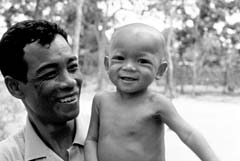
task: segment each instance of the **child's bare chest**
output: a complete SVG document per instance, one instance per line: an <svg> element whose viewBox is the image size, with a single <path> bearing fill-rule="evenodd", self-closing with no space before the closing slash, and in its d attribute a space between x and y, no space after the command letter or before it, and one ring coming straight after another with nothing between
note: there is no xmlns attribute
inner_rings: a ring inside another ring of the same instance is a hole
<svg viewBox="0 0 240 161"><path fill-rule="evenodd" d="M154 108L152 104L146 103L143 103L133 106L130 104L122 105L120 106L117 104L108 105L101 109L100 114L100 130L104 131L104 133L113 135L114 136L118 137L122 136L127 137L135 137L137 138L142 136L146 136L146 131L151 132L153 131L158 133L158 131L162 128L158 128L163 125L162 124L161 117L158 111Z"/></svg>
<svg viewBox="0 0 240 161"><path fill-rule="evenodd" d="M153 160L161 160L158 158L164 158L164 143L163 139L164 133L164 127L159 114L150 104L146 104L142 103L142 104L135 107L131 106L128 107L124 106L118 107L115 103L111 106L105 106L105 109L101 109L99 119L99 140L98 144L99 150L99 156L101 156L102 160L130 160L139 161L152 160L149 158L156 158ZM115 159L119 157L121 159Z"/></svg>

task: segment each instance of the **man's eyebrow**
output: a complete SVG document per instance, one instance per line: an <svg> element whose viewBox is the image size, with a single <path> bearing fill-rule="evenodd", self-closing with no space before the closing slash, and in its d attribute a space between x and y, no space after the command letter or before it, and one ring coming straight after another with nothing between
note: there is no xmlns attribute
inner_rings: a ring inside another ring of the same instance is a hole
<svg viewBox="0 0 240 161"><path fill-rule="evenodd" d="M47 64L41 67L36 71L37 75L41 73L45 70L49 68L54 68L58 65L54 63L50 63L52 64Z"/></svg>
<svg viewBox="0 0 240 161"><path fill-rule="evenodd" d="M36 71L37 75L41 73L45 70L51 68L56 68L58 66L57 63L50 63L52 64L48 64L44 65L41 67ZM76 58L78 57L73 57L69 58L70 59L66 62L69 63L70 63L78 59Z"/></svg>

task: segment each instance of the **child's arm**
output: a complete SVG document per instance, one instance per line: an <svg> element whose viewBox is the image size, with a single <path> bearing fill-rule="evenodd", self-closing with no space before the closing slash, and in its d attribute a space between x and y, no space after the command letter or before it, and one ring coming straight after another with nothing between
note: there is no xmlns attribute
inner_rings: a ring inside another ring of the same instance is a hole
<svg viewBox="0 0 240 161"><path fill-rule="evenodd" d="M161 98L161 105L162 105L160 114L161 116L162 121L166 123L169 127L169 128L173 130L186 145L203 161L218 161L217 157L205 139L198 131L194 129L180 116L171 102L164 98Z"/></svg>
<svg viewBox="0 0 240 161"><path fill-rule="evenodd" d="M87 137L85 142L84 149L84 155L85 161L98 161L97 156L97 152L98 134L98 124L99 120L98 109L98 100L96 96L95 96L93 100L92 106L92 110L90 124Z"/></svg>

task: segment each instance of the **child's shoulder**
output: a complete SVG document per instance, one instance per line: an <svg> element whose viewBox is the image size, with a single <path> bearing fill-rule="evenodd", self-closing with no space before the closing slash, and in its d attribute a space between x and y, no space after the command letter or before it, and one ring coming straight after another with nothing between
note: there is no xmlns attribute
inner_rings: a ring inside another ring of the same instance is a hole
<svg viewBox="0 0 240 161"><path fill-rule="evenodd" d="M157 105L157 107L166 107L173 106L172 103L172 101L168 98L162 94L158 92L152 91L151 91L149 95L149 101Z"/></svg>
<svg viewBox="0 0 240 161"><path fill-rule="evenodd" d="M158 92L154 91L150 91L149 93L149 97L153 99L153 101L158 101L163 102L167 101L167 102L171 100L164 95Z"/></svg>
<svg viewBox="0 0 240 161"><path fill-rule="evenodd" d="M93 101L93 105L98 106L98 108L102 108L106 106L106 104L112 104L114 99L113 97L115 96L112 96L116 94L113 92L103 91L105 92L97 92L94 96Z"/></svg>
<svg viewBox="0 0 240 161"><path fill-rule="evenodd" d="M101 91L103 92L97 92L94 97L94 99L99 100L111 99L115 93L116 92L105 91Z"/></svg>

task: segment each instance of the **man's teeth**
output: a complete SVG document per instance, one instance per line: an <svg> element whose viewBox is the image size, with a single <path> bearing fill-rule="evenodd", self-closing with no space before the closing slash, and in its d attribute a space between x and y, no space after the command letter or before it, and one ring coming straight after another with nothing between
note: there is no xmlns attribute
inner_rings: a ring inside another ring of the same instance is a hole
<svg viewBox="0 0 240 161"><path fill-rule="evenodd" d="M75 96L70 96L72 97L67 97L59 100L60 103L69 103L73 102L78 98Z"/></svg>

